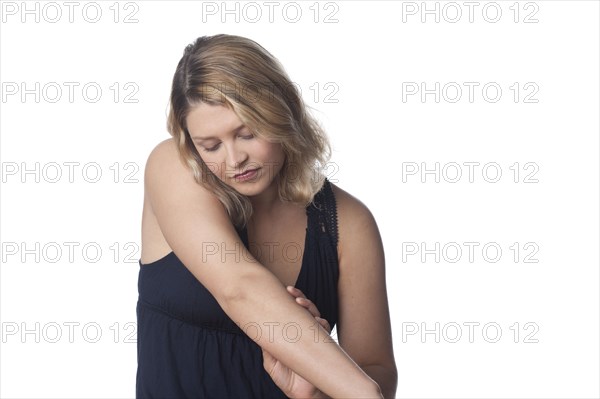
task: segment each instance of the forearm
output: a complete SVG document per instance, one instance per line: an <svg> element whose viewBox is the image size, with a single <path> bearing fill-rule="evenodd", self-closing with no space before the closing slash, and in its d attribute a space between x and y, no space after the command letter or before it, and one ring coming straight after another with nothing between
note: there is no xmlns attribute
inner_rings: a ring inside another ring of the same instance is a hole
<svg viewBox="0 0 600 399"><path fill-rule="evenodd" d="M371 377L379 386L384 399L395 399L397 387L397 373L385 367L376 365L368 366L361 367L363 371ZM331 399L331 397L326 395L320 391L317 391L311 399Z"/></svg>
<svg viewBox="0 0 600 399"><path fill-rule="evenodd" d="M316 390L318 391L309 399L331 399L331 397L326 395L320 391Z"/></svg>
<svg viewBox="0 0 600 399"><path fill-rule="evenodd" d="M347 354L329 335L325 329L317 322L307 309L300 307L289 294L278 279L271 272L258 266L240 277L237 295L230 295L222 305L224 311L250 338L280 361L310 382L323 393L331 397L354 398L380 398L376 384Z"/></svg>
<svg viewBox="0 0 600 399"><path fill-rule="evenodd" d="M397 386L397 372L387 367L382 366L378 365L369 365L365 366L361 366L362 370L367 374L378 384L383 395L383 399L394 399L396 394Z"/></svg>
<svg viewBox="0 0 600 399"><path fill-rule="evenodd" d="M382 366L373 365L371 366L367 366L361 367L363 371L371 377L379 386L384 399L395 399L397 387L397 374L396 372ZM320 391L317 391L311 399L331 399L331 397L326 395Z"/></svg>

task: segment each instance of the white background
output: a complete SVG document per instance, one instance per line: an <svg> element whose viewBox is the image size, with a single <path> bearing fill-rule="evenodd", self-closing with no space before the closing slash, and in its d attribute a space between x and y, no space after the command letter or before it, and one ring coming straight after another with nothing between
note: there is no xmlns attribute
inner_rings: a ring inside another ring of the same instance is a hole
<svg viewBox="0 0 600 399"><path fill-rule="evenodd" d="M280 60L331 137L337 169L329 179L365 203L376 217L385 248L387 280L399 380L397 398L598 398L599 393L599 5L597 1L477 2L471 21L465 3L382 1L298 2L282 11L286 2L279 2L270 20L266 3L226 3L232 14L225 14L222 2L157 1L77 3L70 23L68 6L63 3L27 2L26 7L39 11L23 15L23 3L4 1L0 31L2 224L0 397L124 398L134 396L136 365L135 318L144 165L151 148L169 136L164 126L172 75L186 45L199 36L223 33L242 35L257 41ZM402 94L423 82L429 90L440 84L440 97ZM83 97L82 86L99 85L103 92L96 103ZM485 99L481 88L489 82L503 90L495 103L493 86ZM431 13L421 22L423 7L434 9L438 5L439 23ZM420 175L424 168L434 169L437 162L441 176ZM471 183L465 161L478 163ZM72 103L65 82L76 82ZM465 82L476 82L472 103ZM85 181L95 177L95 165L103 172L97 183ZM465 242L476 242L472 262ZM462 178L453 184L457 164L461 166ZM453 103L456 85L463 89L461 98ZM62 87L62 97L54 103L56 85ZM22 83L34 92L21 98ZM70 183L68 162L77 163ZM85 21L94 19L96 7L103 11L96 23ZM498 182L491 182L498 168L502 174ZM463 255L454 263L457 245ZM103 250L96 263L94 247ZM436 249L440 250L423 257L423 250ZM417 174L402 174L417 165ZM127 14L138 22L124 23ZM463 16L453 23L457 8ZM495 248L503 250L495 263ZM470 340L469 323L476 323ZM459 326L463 335L453 342ZM297 7L303 12L294 24ZM58 169L63 175L53 184ZM36 103L35 82L40 84Z"/></svg>

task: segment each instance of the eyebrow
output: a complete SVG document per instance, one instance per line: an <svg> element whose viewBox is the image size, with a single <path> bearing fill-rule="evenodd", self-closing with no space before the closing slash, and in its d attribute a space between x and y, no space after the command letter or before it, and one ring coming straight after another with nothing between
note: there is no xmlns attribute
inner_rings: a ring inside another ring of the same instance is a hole
<svg viewBox="0 0 600 399"><path fill-rule="evenodd" d="M191 137L193 140L198 141L204 141L217 138L217 137L212 136L204 137L198 136L194 136L196 137ZM242 124L240 125L229 132L236 133L245 127L245 126L246 125Z"/></svg>

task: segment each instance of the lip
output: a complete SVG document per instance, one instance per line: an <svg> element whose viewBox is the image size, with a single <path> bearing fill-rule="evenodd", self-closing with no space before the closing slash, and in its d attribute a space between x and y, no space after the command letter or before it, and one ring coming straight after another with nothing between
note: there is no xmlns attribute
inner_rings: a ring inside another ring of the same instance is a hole
<svg viewBox="0 0 600 399"><path fill-rule="evenodd" d="M257 173L256 173L259 168L255 168L257 169L250 169L242 173L234 175L234 178L237 180L244 180L249 179L254 177Z"/></svg>

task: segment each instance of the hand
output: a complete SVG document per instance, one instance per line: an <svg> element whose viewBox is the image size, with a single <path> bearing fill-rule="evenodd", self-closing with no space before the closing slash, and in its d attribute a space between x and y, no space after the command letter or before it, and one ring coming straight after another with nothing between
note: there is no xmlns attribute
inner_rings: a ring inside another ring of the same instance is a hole
<svg viewBox="0 0 600 399"><path fill-rule="evenodd" d="M262 351L263 357L263 366L277 386L290 398L306 398L325 397L315 386L303 378L263 349ZM306 308L315 318L328 333L331 333L331 328L328 322L320 317L320 313L316 306L298 289L294 287L288 286L287 290L295 299L297 304Z"/></svg>

